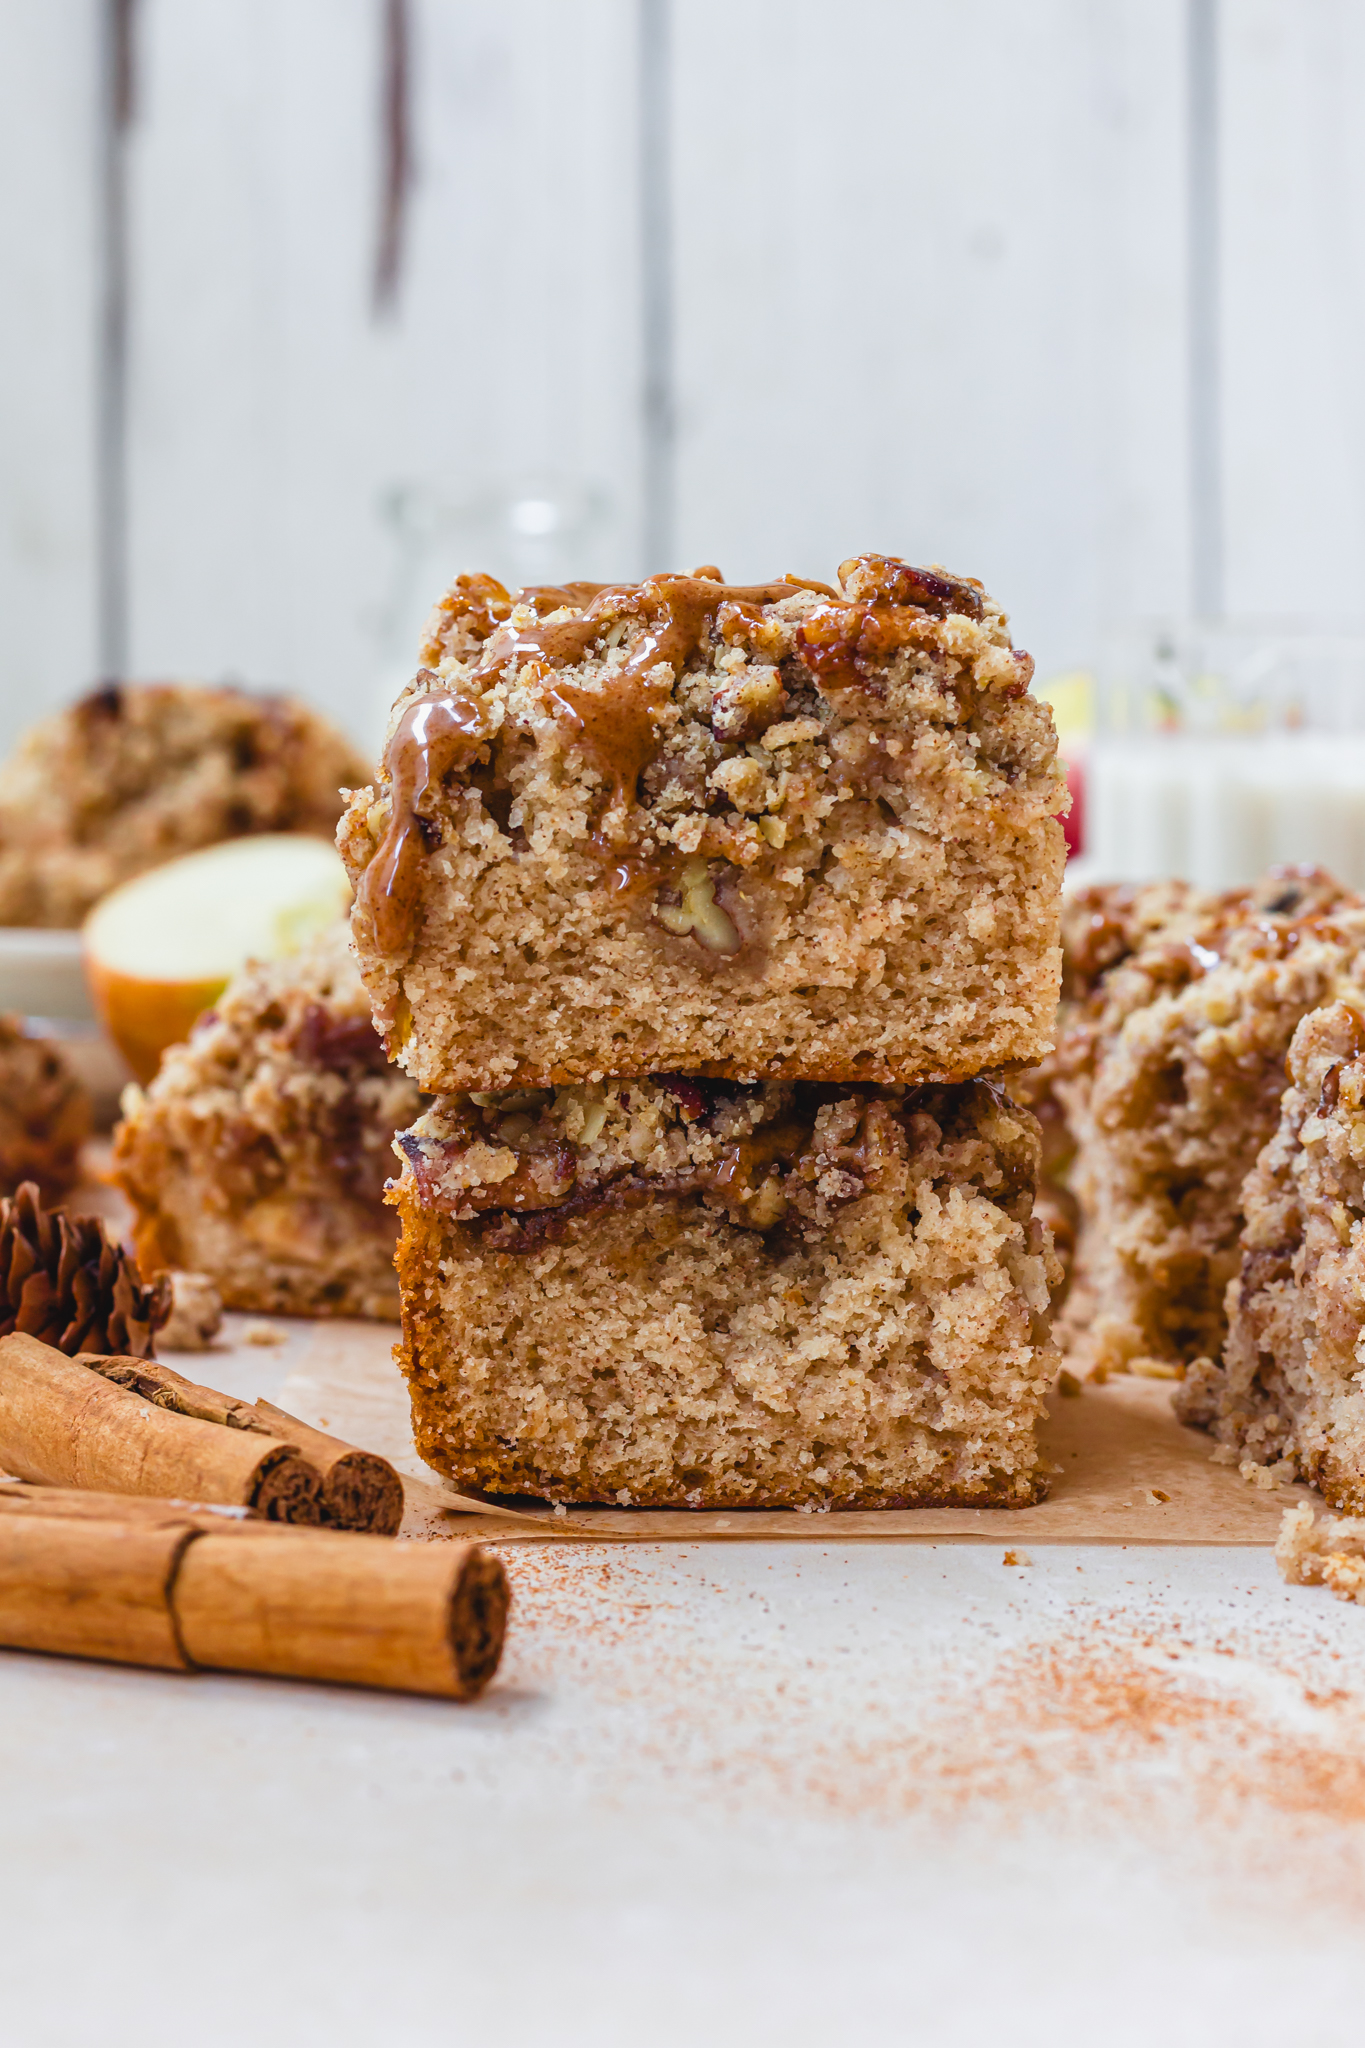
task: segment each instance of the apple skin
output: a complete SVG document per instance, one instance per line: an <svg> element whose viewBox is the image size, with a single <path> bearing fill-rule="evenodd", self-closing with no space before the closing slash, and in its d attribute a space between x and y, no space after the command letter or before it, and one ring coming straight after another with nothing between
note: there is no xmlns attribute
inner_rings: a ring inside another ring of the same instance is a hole
<svg viewBox="0 0 1365 2048"><path fill-rule="evenodd" d="M145 1085L155 1077L164 1050L186 1039L196 1019L217 1000L227 984L227 977L191 982L167 982L138 978L107 967L86 953L85 970L96 1012L139 1083Z"/></svg>

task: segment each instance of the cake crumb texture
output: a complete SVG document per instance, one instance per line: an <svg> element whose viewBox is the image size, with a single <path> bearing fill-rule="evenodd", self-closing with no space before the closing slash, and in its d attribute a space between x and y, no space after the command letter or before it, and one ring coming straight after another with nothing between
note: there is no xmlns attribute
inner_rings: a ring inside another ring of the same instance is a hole
<svg viewBox="0 0 1365 2048"><path fill-rule="evenodd" d="M568 585L510 593L488 577L462 576L436 609L417 677L396 704L378 780L352 795L337 839L358 894L353 924L359 960L389 1052L429 1091L553 1085L657 1071L878 1082L955 1079L1041 1057L1050 1045L1061 971L1057 926L1066 796L1048 707L1029 694L1031 658L1012 647L1005 618L976 583L869 554L843 564L838 588L787 580L747 588L723 584L712 571L624 586Z"/></svg>
<svg viewBox="0 0 1365 2048"><path fill-rule="evenodd" d="M30 1034L20 1017L0 1014L0 1197L11 1196L24 1181L36 1182L45 1201L51 1202L67 1192L80 1178L80 1150L92 1129L92 1103L88 1092L72 1071L56 1043Z"/></svg>
<svg viewBox="0 0 1365 2048"><path fill-rule="evenodd" d="M196 1025L187 1043L170 1049L148 1089L128 1088L115 1141L115 1174L136 1212L135 1243L144 1269L171 1267L206 1277L229 1308L291 1314L397 1318L398 1290L392 1260L397 1229L383 1198L384 1179L394 1170L392 1135L422 1108L417 1088L385 1060L341 925L291 959L249 966Z"/></svg>
<svg viewBox="0 0 1365 2048"><path fill-rule="evenodd" d="M563 1501L716 1508L1027 1504L1045 1492L1034 1429L1058 1360L1048 1332L1049 1287L1059 1275L1046 1229L1032 1213L1040 1145L1037 1121L995 1085L873 1090L769 1081L757 1086L658 1074L650 1080L444 1097L399 1140L406 1162L394 1195L402 1216L403 1362L421 1456L460 1485Z"/></svg>
<svg viewBox="0 0 1365 2048"><path fill-rule="evenodd" d="M1285 1511L1274 1553L1282 1576L1289 1584L1324 1585L1341 1598L1365 1603L1365 1519L1319 1515L1311 1505L1303 1504Z"/></svg>
<svg viewBox="0 0 1365 2048"><path fill-rule="evenodd" d="M169 1276L171 1287L171 1308L169 1317L158 1333L158 1346L161 1351L199 1351L208 1349L222 1329L223 1301L212 1281L204 1274L173 1270Z"/></svg>
<svg viewBox="0 0 1365 2048"><path fill-rule="evenodd" d="M1334 1507L1365 1511L1365 1393L1359 1381L1365 1356L1365 985L1350 994L1307 1015L1293 1036L1278 1126L1246 1181L1240 1266L1227 1291L1228 1337L1220 1365L1207 1360L1180 1390L1180 1406L1187 1420L1205 1425L1238 1460L1316 1485Z"/></svg>
<svg viewBox="0 0 1365 2048"><path fill-rule="evenodd" d="M161 862L223 840L260 832L299 831L330 837L342 807L341 789L363 780L366 772L347 741L331 724L297 700L234 688L165 684L107 684L32 728L0 771L0 926L75 927L108 889Z"/></svg>
<svg viewBox="0 0 1365 2048"><path fill-rule="evenodd" d="M1365 908L1319 871L1280 871L1249 891L1211 898L1177 897L1107 969L1070 1019L1053 1059L1051 1083L1076 1149L1066 1175L1081 1214L1076 1280L1059 1328L1064 1343L1088 1367L1102 1374L1146 1361L1182 1369L1199 1357L1219 1357L1227 1330L1225 1291L1240 1265L1243 1183L1277 1124L1290 1041L1303 1016L1329 998L1365 948Z"/></svg>

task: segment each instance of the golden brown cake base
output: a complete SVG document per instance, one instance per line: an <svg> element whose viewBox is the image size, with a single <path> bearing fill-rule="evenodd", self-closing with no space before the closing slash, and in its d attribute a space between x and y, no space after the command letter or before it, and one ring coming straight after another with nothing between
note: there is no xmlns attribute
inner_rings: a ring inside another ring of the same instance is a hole
<svg viewBox="0 0 1365 2048"><path fill-rule="evenodd" d="M115 1142L116 1177L136 1209L135 1243L144 1268L175 1267L208 1277L230 1308L292 1314L397 1318L398 1290L393 1265L396 1230L381 1191L393 1168L393 1132L419 1110L422 1100L412 1083L387 1064L372 1027L363 991L340 927L295 959L245 970L182 1046L170 1049L148 1090L129 1088Z"/></svg>
<svg viewBox="0 0 1365 2048"><path fill-rule="evenodd" d="M448 1098L401 1140L409 1160L399 1184L404 1363L420 1454L459 1484L562 1501L710 1508L1027 1505L1044 1492L1034 1428L1057 1362L1046 1328L1048 1289L1057 1272L1044 1229L1031 1215L1040 1147L1036 1122L993 1086L875 1091L768 1086L750 1090L662 1077L542 1096Z"/></svg>

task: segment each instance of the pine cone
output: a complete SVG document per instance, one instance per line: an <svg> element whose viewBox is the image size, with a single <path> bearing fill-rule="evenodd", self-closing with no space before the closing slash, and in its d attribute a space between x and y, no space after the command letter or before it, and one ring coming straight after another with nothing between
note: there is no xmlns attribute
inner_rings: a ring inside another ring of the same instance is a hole
<svg viewBox="0 0 1365 2048"><path fill-rule="evenodd" d="M80 1351L146 1358L154 1355L154 1334L170 1313L170 1286L165 1275L144 1286L135 1260L110 1238L102 1220L42 1209L35 1183L26 1182L11 1199L0 1200L0 1337L20 1331L73 1356Z"/></svg>

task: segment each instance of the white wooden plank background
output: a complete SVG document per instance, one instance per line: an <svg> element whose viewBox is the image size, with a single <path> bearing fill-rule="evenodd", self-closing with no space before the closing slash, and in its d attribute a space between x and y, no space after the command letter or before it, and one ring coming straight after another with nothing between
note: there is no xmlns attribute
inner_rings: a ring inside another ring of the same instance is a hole
<svg viewBox="0 0 1365 2048"><path fill-rule="evenodd" d="M1365 613L1365 121L1365 10L1357 0L1239 0L1224 6L1222 191L1224 247L1225 504L1228 608L1233 614L1311 616L1357 624Z"/></svg>
<svg viewBox="0 0 1365 2048"><path fill-rule="evenodd" d="M131 147L128 608L133 672L238 676L300 688L370 739L429 598L457 565L486 565L510 576L642 572L643 490L638 27L646 8L667 19L675 493L666 507L675 563L718 558L731 574L828 569L848 550L884 545L984 575L1047 672L1090 663L1112 622L1186 608L1190 593L1185 0L545 0L412 0L414 184L401 298L391 317L373 315L383 0L138 0L138 109ZM1365 11L1356 0L1223 0L1219 10L1222 499L1228 608L1245 616L1315 612L1365 621L1365 268ZM2 0L0 36L0 742L95 670L96 0ZM557 535L518 534L516 506L556 507Z"/></svg>
<svg viewBox="0 0 1365 2048"><path fill-rule="evenodd" d="M1186 565L1182 9L1174 0L1037 0L1025 9L1001 0L790 1L779 24L766 0L689 0L679 10L675 129L678 149L681 554L719 559L730 574L797 568L827 575L845 554L875 546L980 574L1011 608L1021 638L1052 668L1088 659L1101 621L1117 613L1184 603Z"/></svg>
<svg viewBox="0 0 1365 2048"><path fill-rule="evenodd" d="M4 0L0 10L0 742L6 742L23 723L91 677L96 669L96 325L96 0Z"/></svg>
<svg viewBox="0 0 1365 2048"><path fill-rule="evenodd" d="M371 293L378 189L379 9L367 0L146 0L134 207L132 459L132 664L140 671L236 672L297 685L367 732L411 663L419 622L453 567L470 560L515 573L609 570L628 552L635 520L637 339L632 39L629 0L523 0L425 5L415 11L413 125L418 160L401 294L394 316L374 316ZM510 511L524 499L554 501L581 515L562 563L511 534Z"/></svg>

